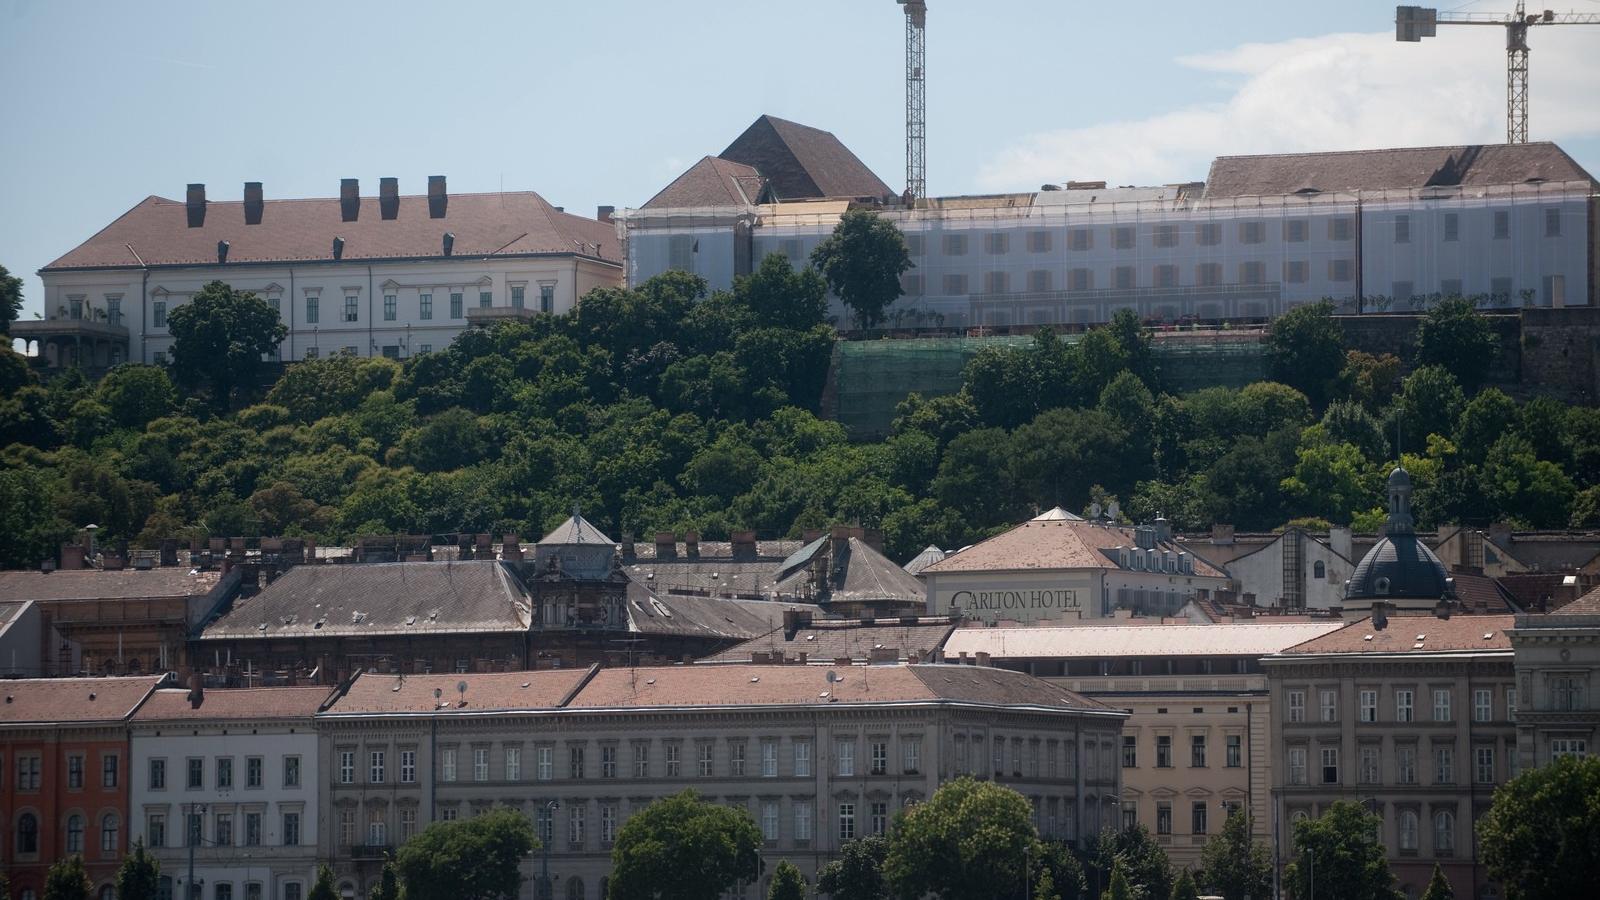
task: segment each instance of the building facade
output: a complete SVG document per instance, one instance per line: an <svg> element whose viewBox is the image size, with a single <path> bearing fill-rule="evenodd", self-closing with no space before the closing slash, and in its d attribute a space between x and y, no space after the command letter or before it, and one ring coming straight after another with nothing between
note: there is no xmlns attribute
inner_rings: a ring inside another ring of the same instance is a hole
<svg viewBox="0 0 1600 900"><path fill-rule="evenodd" d="M48 868L58 860L72 854L81 854L97 899L114 900L116 874L128 845L129 757L128 719L159 684L160 677L18 679L0 684L0 773L0 855L13 898L36 900L43 897Z"/></svg>
<svg viewBox="0 0 1600 900"><path fill-rule="evenodd" d="M1547 615L1520 615L1508 635L1515 650L1517 695L1523 699L1516 716L1518 766L1525 768L1545 765L1562 756L1585 756L1600 750L1600 593L1591 593Z"/></svg>
<svg viewBox="0 0 1600 900"><path fill-rule="evenodd" d="M1334 801L1359 801L1382 819L1381 837L1400 887L1408 898L1421 896L1437 863L1461 898L1503 897L1480 863L1475 824L1488 811L1495 788L1518 773L1517 736L1521 718L1509 631L1516 621L1510 616L1387 615L1381 610L1371 619L1364 619L1263 660L1270 692L1275 854L1279 871L1292 860L1292 831L1296 822L1318 816Z"/></svg>
<svg viewBox="0 0 1600 900"><path fill-rule="evenodd" d="M129 830L161 863L163 896L185 896L198 900L305 900L315 879L320 828L318 792L323 782L314 714L331 693L324 687L229 689L163 688L153 693L129 725L132 756Z"/></svg>
<svg viewBox="0 0 1600 900"><path fill-rule="evenodd" d="M570 311L587 290L621 283L620 249L610 222L568 214L532 192L448 195L443 176L433 176L426 196L399 196L396 179L381 179L379 197L361 197L357 180L345 179L339 198L265 201L260 183L246 183L243 202L207 200L205 185L190 185L183 202L151 196L78 247L43 268L45 319L20 322L12 334L52 366L78 364L91 369L128 361L160 364L169 357L173 340L167 317L209 282L219 280L259 295L277 310L288 331L278 357L288 362L338 354L403 358L443 348L468 325Z"/></svg>
<svg viewBox="0 0 1600 900"><path fill-rule="evenodd" d="M812 880L845 840L886 831L895 811L931 795L941 782L962 775L991 778L1029 797L1042 833L1069 840L1113 821L1119 778L1114 755L1124 713L1021 674L974 666L898 665L840 667L829 680L818 667L720 665L449 676L361 676L319 718L327 780L323 812L332 826L323 843L345 890L362 893L379 877L382 855L430 822L463 818L498 804L520 809L533 819L549 853L529 862L523 896L535 898L547 863L552 896L581 900L604 896L613 842L629 816L655 800L691 787L709 800L746 810L763 832L766 876L734 891L740 897L765 896L772 866L788 858Z"/></svg>

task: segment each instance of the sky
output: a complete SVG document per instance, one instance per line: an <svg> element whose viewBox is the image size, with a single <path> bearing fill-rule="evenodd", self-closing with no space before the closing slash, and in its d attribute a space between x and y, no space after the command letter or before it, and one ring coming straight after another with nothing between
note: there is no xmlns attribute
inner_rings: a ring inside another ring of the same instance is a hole
<svg viewBox="0 0 1600 900"><path fill-rule="evenodd" d="M187 182L204 182L212 199L239 199L244 181L262 181L267 198L337 196L340 177L357 177L369 196L382 176L397 176L403 193L424 193L427 175L446 174L451 192L533 190L570 211L592 215L597 205L639 206L700 156L718 153L763 112L832 131L892 187L904 186L904 15L892 0L525 0L521 2L80 2L76 0L0 0L0 264L24 278L24 319L43 308L37 272L150 194L181 200ZM1447 27L1420 44L1394 42L1392 2L1277 0L1151 0L1127 5L1066 0L929 0L927 43L927 173L932 195L1036 189L1042 183L1084 179L1136 185L1202 180L1216 155L1504 141L1505 37L1500 28ZM1593 174L1600 170L1600 25L1532 29L1530 135L1559 143ZM1514 0L1489 0L1446 9L1509 12ZM1598 0L1566 0L1563 9L1600 13Z"/></svg>

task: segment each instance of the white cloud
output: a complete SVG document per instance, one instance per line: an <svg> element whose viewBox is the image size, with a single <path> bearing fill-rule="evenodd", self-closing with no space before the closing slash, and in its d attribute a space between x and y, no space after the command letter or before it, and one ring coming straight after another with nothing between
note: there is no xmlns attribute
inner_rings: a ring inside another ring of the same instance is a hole
<svg viewBox="0 0 1600 900"><path fill-rule="evenodd" d="M1115 184L1145 184L1203 179L1212 158L1218 155L1414 146L1503 141L1505 130L1505 60L1502 30L1495 28L1441 28L1439 37L1416 44L1397 44L1392 34L1336 34L1265 44L1246 44L1221 52L1177 57L1179 65L1220 82L1218 100L1103 124L1035 133L998 152L980 166L977 183L984 190L1017 190L1048 182L1103 179ZM1536 141L1600 135L1600 104L1593 102L1593 86L1600 83L1600 57L1592 28L1535 28L1530 62L1530 134Z"/></svg>

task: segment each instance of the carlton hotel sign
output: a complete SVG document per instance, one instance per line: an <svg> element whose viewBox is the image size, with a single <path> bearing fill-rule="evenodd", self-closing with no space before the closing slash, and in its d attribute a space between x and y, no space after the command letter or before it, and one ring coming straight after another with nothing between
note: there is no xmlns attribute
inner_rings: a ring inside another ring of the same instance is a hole
<svg viewBox="0 0 1600 900"><path fill-rule="evenodd" d="M999 621L1029 622L1055 620L1070 620L1097 615L1093 599L1096 595L1094 575L1054 573L992 575L987 573L965 572L926 576L934 614L960 616L967 619L993 623Z"/></svg>

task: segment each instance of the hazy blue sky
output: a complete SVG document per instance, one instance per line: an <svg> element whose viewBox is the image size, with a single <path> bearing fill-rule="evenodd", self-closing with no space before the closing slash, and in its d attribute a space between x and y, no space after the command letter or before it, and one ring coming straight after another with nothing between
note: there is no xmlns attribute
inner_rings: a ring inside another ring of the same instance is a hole
<svg viewBox="0 0 1600 900"><path fill-rule="evenodd" d="M41 307L37 271L149 194L181 199L185 182L205 182L211 198L238 199L243 181L262 180L268 197L335 196L340 177L358 177L370 195L380 176L398 175L403 193L422 193L428 174L446 174L452 191L536 190L558 205L591 215L597 203L637 206L698 157L718 152L758 115L768 113L832 130L892 186L903 186L903 16L893 0L566 0L559 2L92 3L69 0L0 0L0 262L25 278L25 318ZM1393 3L1374 0L1092 3L1060 0L930 0L928 48L928 179L933 194L1034 188L1043 181L1101 178L1123 184L1202 179L1216 154L1503 141L1504 52L1499 28L1447 28L1423 45L1393 42ZM1600 173L1600 26L1537 28L1532 37L1532 136L1560 141L1589 171ZM1493 0L1460 8L1502 12L1513 0ZM1600 12L1595 0L1567 0L1581 10Z"/></svg>

